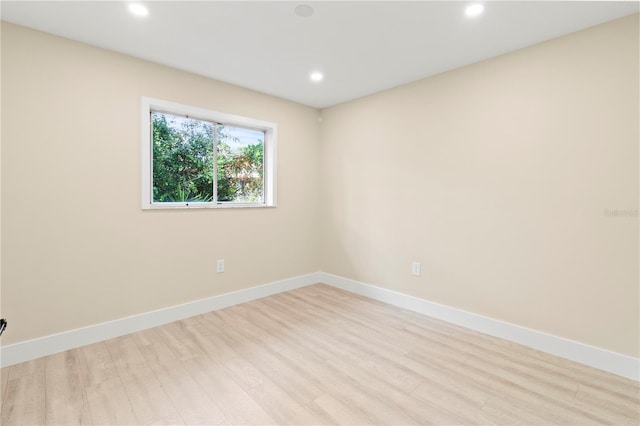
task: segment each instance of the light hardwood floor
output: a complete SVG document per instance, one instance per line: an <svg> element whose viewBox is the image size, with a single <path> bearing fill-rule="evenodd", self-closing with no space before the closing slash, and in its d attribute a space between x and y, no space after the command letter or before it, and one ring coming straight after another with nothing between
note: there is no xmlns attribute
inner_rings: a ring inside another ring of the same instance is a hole
<svg viewBox="0 0 640 426"><path fill-rule="evenodd" d="M104 425L167 424L340 424L357 425L380 424L618 424L639 425L639 383L323 285L315 285L140 332L2 369L2 424L100 424Z"/></svg>

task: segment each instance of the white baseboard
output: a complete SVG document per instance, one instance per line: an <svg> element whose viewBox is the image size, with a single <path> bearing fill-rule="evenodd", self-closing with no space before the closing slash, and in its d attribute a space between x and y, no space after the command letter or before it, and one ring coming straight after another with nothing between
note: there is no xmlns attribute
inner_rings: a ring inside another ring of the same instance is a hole
<svg viewBox="0 0 640 426"><path fill-rule="evenodd" d="M127 317L18 343L0 347L0 365L4 367L101 341L205 313L302 287L320 282L320 273L312 273L217 296Z"/></svg>
<svg viewBox="0 0 640 426"><path fill-rule="evenodd" d="M426 315L454 324L486 334L514 342L551 354L634 380L640 380L640 360L635 358L527 328L422 299L387 289L326 273L320 273L320 282L376 300Z"/></svg>
<svg viewBox="0 0 640 426"><path fill-rule="evenodd" d="M242 290L111 321L5 346L0 348L0 365L4 367L153 327L246 302L317 283L322 283L429 316L490 335L504 339L638 381L640 380L640 360L635 358L523 327L436 303L387 289L322 272L318 272L266 284Z"/></svg>

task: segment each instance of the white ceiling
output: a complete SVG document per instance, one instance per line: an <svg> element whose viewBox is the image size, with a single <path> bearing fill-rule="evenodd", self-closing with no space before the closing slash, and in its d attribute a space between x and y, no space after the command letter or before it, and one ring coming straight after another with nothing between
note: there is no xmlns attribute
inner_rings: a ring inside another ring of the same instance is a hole
<svg viewBox="0 0 640 426"><path fill-rule="evenodd" d="M185 70L315 107L323 108L479 61L637 12L639 8L637 1L486 1L484 14L474 19L465 18L466 1L295 1L192 1L140 1L149 8L149 16L142 18L131 15L126 5L131 2L99 1L4 1L0 2L2 20L11 22ZM293 9L300 4L311 5L316 13L307 18L297 16ZM310 83L309 74L315 70L323 71L325 78L321 83Z"/></svg>

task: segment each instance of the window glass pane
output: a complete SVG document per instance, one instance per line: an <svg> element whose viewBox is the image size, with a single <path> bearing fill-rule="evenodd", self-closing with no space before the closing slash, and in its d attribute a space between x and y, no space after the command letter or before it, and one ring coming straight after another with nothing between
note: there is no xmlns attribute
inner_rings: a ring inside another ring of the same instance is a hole
<svg viewBox="0 0 640 426"><path fill-rule="evenodd" d="M217 176L217 194L219 202L256 203L263 203L264 169L264 146L265 132L261 131L231 126L218 125Z"/></svg>
<svg viewBox="0 0 640 426"><path fill-rule="evenodd" d="M153 168L153 202L213 202L213 186L214 160L213 149L214 125L209 122L158 112L152 112Z"/></svg>

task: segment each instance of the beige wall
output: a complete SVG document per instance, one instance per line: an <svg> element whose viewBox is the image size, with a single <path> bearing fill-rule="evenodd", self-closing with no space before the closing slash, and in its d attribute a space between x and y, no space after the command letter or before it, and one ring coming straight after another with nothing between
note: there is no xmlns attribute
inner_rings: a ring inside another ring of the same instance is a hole
<svg viewBox="0 0 640 426"><path fill-rule="evenodd" d="M639 357L638 217L605 217L605 209L621 209L637 215L638 199L639 110L638 105L638 15L630 17L322 111L322 267L325 271L629 355ZM423 274L420 278L410 276L410 261L422 261Z"/></svg>
<svg viewBox="0 0 640 426"><path fill-rule="evenodd" d="M629 355L638 357L638 217L605 217L605 209L634 210L638 208L638 15L322 111L324 122L318 127L316 110L240 88L4 23L2 36L2 315L9 318L11 332L2 336L4 345L315 271L322 270ZM140 206L139 98L144 95L278 123L278 207L274 209L198 211L141 211ZM412 259L423 263L423 277L409 276ZM227 273L215 275L215 258L226 258Z"/></svg>
<svg viewBox="0 0 640 426"><path fill-rule="evenodd" d="M317 223L317 170L318 136L317 110L255 92L8 24L2 23L2 315L10 320L10 329L3 337L4 345L278 280L319 270ZM142 211L140 205L140 104L143 95L278 123L278 207L269 209L174 211ZM226 259L226 273L215 275L215 258Z"/></svg>

